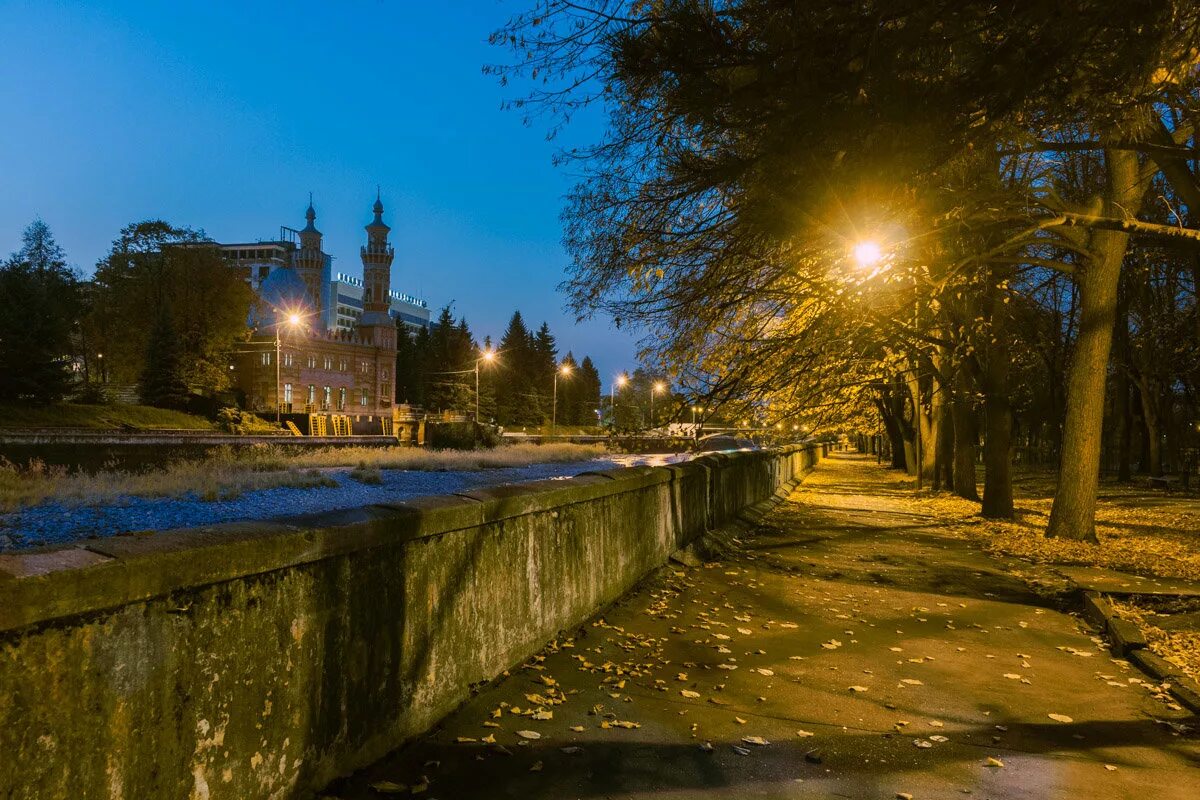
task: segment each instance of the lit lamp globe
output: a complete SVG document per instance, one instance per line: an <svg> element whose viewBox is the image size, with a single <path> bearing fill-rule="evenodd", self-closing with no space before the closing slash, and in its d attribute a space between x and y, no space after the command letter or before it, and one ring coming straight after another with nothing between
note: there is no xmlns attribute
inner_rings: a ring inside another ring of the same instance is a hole
<svg viewBox="0 0 1200 800"><path fill-rule="evenodd" d="M853 249L853 255L854 259L859 266L864 268L874 266L882 260L883 256L883 252L881 247L876 241L866 240L855 245Z"/></svg>

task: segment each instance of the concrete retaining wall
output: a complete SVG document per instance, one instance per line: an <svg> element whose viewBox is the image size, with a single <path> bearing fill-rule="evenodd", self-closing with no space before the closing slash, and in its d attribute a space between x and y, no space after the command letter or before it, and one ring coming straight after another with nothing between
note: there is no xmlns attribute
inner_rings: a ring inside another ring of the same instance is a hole
<svg viewBox="0 0 1200 800"><path fill-rule="evenodd" d="M819 448L790 447L779 451L707 456L680 466L618 470L284 521L119 537L34 553L0 555L0 798L26 800L188 798L218 800L305 797L337 776L366 765L423 731L466 699L471 687L524 660L547 641L620 596L687 542L792 485L820 459Z"/></svg>

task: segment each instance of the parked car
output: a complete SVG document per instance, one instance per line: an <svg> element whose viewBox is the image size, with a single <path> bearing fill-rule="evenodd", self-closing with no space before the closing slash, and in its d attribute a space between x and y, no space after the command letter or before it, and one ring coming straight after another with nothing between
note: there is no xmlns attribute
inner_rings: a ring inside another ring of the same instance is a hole
<svg viewBox="0 0 1200 800"><path fill-rule="evenodd" d="M696 448L697 452L726 452L748 450L758 450L762 448L751 440L724 433L716 433L701 438L697 443Z"/></svg>

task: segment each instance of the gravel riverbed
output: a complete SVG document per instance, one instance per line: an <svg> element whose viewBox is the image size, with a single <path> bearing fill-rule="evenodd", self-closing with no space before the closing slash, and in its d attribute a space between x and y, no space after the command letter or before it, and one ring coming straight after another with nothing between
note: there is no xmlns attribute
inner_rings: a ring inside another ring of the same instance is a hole
<svg viewBox="0 0 1200 800"><path fill-rule="evenodd" d="M365 484L350 478L350 467L323 470L338 486L311 488L277 488L249 491L234 498L209 501L195 496L146 498L130 496L99 505L71 505L49 502L0 515L0 552L148 530L166 530L239 521L267 519L398 501L424 496L455 493L480 488L552 478L567 478L587 471L626 466L660 465L689 459L690 454L617 455L591 460L465 471L380 470L381 485Z"/></svg>

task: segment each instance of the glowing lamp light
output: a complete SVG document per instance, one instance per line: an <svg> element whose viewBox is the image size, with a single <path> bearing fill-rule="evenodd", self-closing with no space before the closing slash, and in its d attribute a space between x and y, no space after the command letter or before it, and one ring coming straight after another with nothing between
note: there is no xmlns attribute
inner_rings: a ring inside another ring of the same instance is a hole
<svg viewBox="0 0 1200 800"><path fill-rule="evenodd" d="M660 393L665 391L666 387L664 383L660 381L655 383L652 388L654 393Z"/></svg>
<svg viewBox="0 0 1200 800"><path fill-rule="evenodd" d="M490 350L482 350L480 356L482 360L490 362L494 360L496 355L494 351Z"/></svg>
<svg viewBox="0 0 1200 800"><path fill-rule="evenodd" d="M290 313L287 318L287 322L292 326L298 326L301 322L301 316L296 313Z"/></svg>
<svg viewBox="0 0 1200 800"><path fill-rule="evenodd" d="M564 364L560 366L559 371L562 375L566 376L571 374L572 370L570 364Z"/></svg>
<svg viewBox="0 0 1200 800"><path fill-rule="evenodd" d="M855 260L860 267L870 267L875 265L883 259L883 250L877 242L866 240L855 245L853 249L853 256Z"/></svg>
<svg viewBox="0 0 1200 800"><path fill-rule="evenodd" d="M619 375L616 379L616 385L619 387L623 387L628 381L628 377L624 375Z"/></svg>

